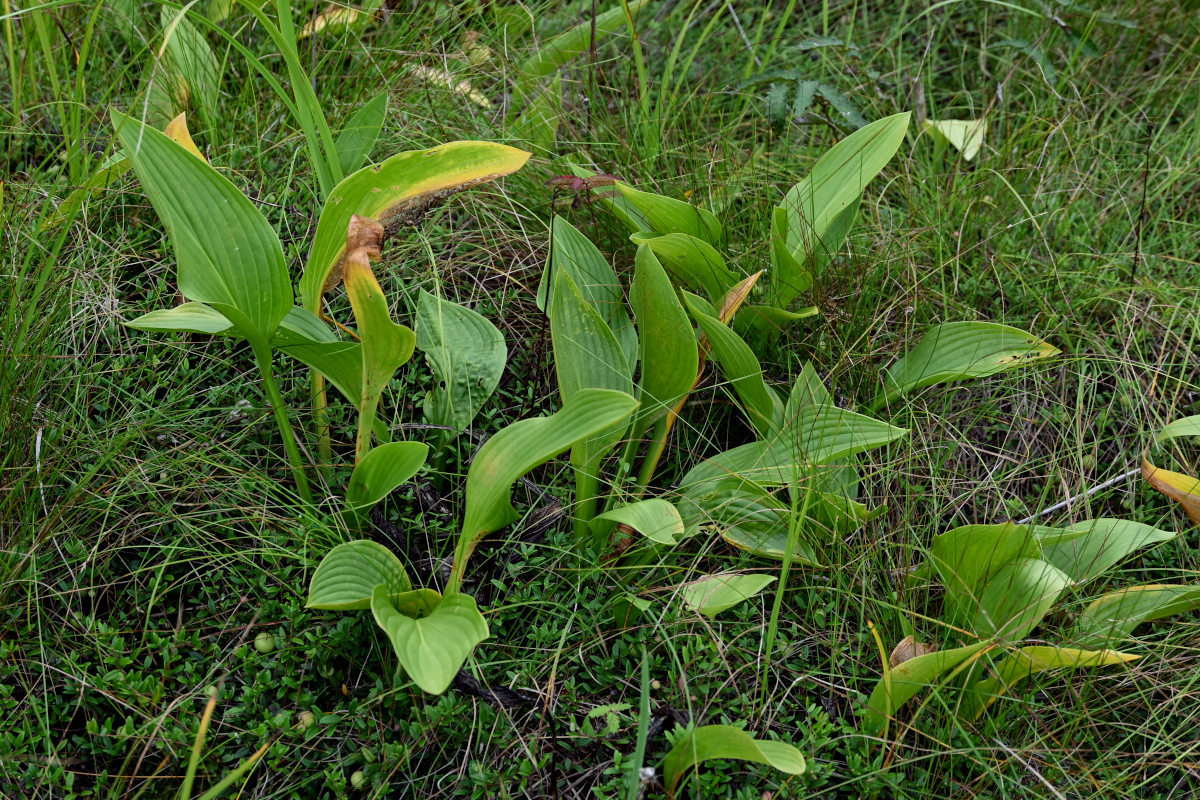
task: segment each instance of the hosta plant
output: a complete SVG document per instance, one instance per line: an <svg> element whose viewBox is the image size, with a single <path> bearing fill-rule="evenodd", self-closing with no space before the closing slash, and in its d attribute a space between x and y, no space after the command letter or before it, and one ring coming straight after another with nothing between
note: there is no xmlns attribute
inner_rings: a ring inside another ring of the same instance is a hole
<svg viewBox="0 0 1200 800"><path fill-rule="evenodd" d="M1009 523L963 526L942 534L933 541L926 562L914 573L913 580L937 580L945 591L940 615L944 630L951 634L947 647L915 646L911 640L884 660L883 675L870 696L862 718L867 732L884 735L897 710L925 688L954 685L962 689L955 700L943 701L958 717L973 719L1024 680L1038 673L1100 667L1135 661L1140 655L1126 651L1133 628L1142 623L1200 606L1200 586L1156 585L1129 587L1105 594L1091 602L1066 630L1058 633L1044 625L1048 616L1068 593L1072 595L1138 549L1170 540L1175 534L1136 522L1114 519L1098 519L1057 528Z"/></svg>

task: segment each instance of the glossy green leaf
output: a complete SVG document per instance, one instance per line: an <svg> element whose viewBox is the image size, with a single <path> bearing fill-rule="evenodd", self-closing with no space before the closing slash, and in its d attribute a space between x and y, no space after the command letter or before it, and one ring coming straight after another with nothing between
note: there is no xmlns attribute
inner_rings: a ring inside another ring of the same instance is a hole
<svg viewBox="0 0 1200 800"><path fill-rule="evenodd" d="M513 95L513 105L518 111L525 107L541 79L551 75L575 57L589 50L593 44L593 31L597 41L626 28L628 21L625 13L636 14L647 0L629 0L627 6L620 2L591 18L585 20L546 41L534 54L521 65L514 80Z"/></svg>
<svg viewBox="0 0 1200 800"><path fill-rule="evenodd" d="M402 484L412 478L424 464L428 453L428 446L419 442L402 441L382 444L372 449L356 464L349 481L346 493L346 511L356 519Z"/></svg>
<svg viewBox="0 0 1200 800"><path fill-rule="evenodd" d="M381 131L386 116L388 96L384 91L360 106L349 119L335 141L335 146L342 173L348 176L363 166L375 144Z"/></svg>
<svg viewBox="0 0 1200 800"><path fill-rule="evenodd" d="M1176 534L1129 520L1111 519L1098 519L1075 524L1066 530L1073 532L1086 531L1083 535L1048 545L1043 537L1043 559L1054 565L1065 573L1077 584L1097 577L1138 549L1175 538Z"/></svg>
<svg viewBox="0 0 1200 800"><path fill-rule="evenodd" d="M719 304L726 295L739 281L738 276L728 269L724 258L711 244L693 235L682 233L657 234L635 232L630 237L631 241L640 246L646 246L657 256L661 263L674 279L687 288L704 292L714 304Z"/></svg>
<svg viewBox="0 0 1200 800"><path fill-rule="evenodd" d="M777 393L764 380L762 367L754 353L741 337L717 319L707 315L702 309L691 307L690 311L710 343L710 357L720 365L726 379L738 396L748 419L760 436L766 437L779 429L783 422L784 405Z"/></svg>
<svg viewBox="0 0 1200 800"><path fill-rule="evenodd" d="M648 219L628 200L618 192L614 193L609 186L599 186L592 189L590 202L594 204L598 203L610 210L616 218L624 224L631 232L656 235ZM583 178L590 178L598 174L596 171L572 164L568 167L573 175Z"/></svg>
<svg viewBox="0 0 1200 800"><path fill-rule="evenodd" d="M785 406L784 419L792 419L804 410L813 407L818 407L832 404L832 399L822 380L813 367L811 362L806 361L794 383Z"/></svg>
<svg viewBox="0 0 1200 800"><path fill-rule="evenodd" d="M987 376L1015 368L1035 360L1051 357L1061 352L1056 348L1019 329L988 322L955 322L941 325L928 332L920 343L888 369L885 381L888 396L905 396L918 389L937 383Z"/></svg>
<svg viewBox="0 0 1200 800"><path fill-rule="evenodd" d="M932 652L909 659L892 668L885 667L885 676L877 683L868 700L862 715L864 729L877 735L883 731L889 719L910 699L924 689L932 686L939 676L980 653L989 646L989 642L981 642L967 646Z"/></svg>
<svg viewBox="0 0 1200 800"><path fill-rule="evenodd" d="M1025 638L1040 622L1062 593L1071 583L1070 577L1049 563L1038 559L1024 559L1005 565L996 571L979 597L977 610L970 628L979 635L992 636L1010 641L1018 641Z"/></svg>
<svg viewBox="0 0 1200 800"><path fill-rule="evenodd" d="M243 336L267 342L294 303L280 240L264 217L237 187L168 136L114 110L112 118L117 135L168 234L177 258L179 291L189 300L204 303L231 320Z"/></svg>
<svg viewBox="0 0 1200 800"><path fill-rule="evenodd" d="M896 152L903 141L908 126L910 113L904 112L875 121L849 135L831 148L819 159L808 176L788 191L781 205L787 216L787 244L798 264L809 264L818 254L827 250L821 239L836 223L848 229L853 220L846 221L842 215L861 198L865 186L874 179ZM784 298L799 285L785 282L781 287L780 297Z"/></svg>
<svg viewBox="0 0 1200 800"><path fill-rule="evenodd" d="M680 783L695 767L707 761L719 759L731 759L768 765L786 774L795 775L802 774L806 768L804 757L795 747L782 742L759 740L742 730L728 725L710 725L697 728L678 739L663 761L663 780L669 797L674 798Z"/></svg>
<svg viewBox="0 0 1200 800"><path fill-rule="evenodd" d="M398 595L411 591L411 583L401 562L390 550L370 540L358 540L337 545L323 559L312 576L306 608L335 610L369 609L375 588L380 586L388 595Z"/></svg>
<svg viewBox="0 0 1200 800"><path fill-rule="evenodd" d="M686 234L704 241L711 245L720 245L723 234L720 223L710 211L692 205L686 202L654 193L638 190L618 180L614 185L621 194L649 224L653 232L661 234Z"/></svg>
<svg viewBox="0 0 1200 800"><path fill-rule="evenodd" d="M664 269L650 249L639 247L635 260L635 266L629 301L637 320L640 350L641 376L638 388L639 410L632 430L635 437L666 414L690 392L695 382L699 364L699 353L692 325Z"/></svg>
<svg viewBox="0 0 1200 800"><path fill-rule="evenodd" d="M994 677L977 682L968 694L964 704L964 712L969 717L977 717L990 705L1022 681L1036 674L1052 671L1109 666L1137 660L1140 656L1111 650L1095 651L1049 646L1024 646L1011 652L995 666Z"/></svg>
<svg viewBox="0 0 1200 800"><path fill-rule="evenodd" d="M436 695L444 692L475 647L489 636L487 623L478 610L474 598L463 594L447 594L428 617L417 619L401 614L392 604L384 586L375 587L371 600L371 609L377 623L387 635L403 668L423 691Z"/></svg>
<svg viewBox="0 0 1200 800"><path fill-rule="evenodd" d="M511 487L519 477L579 442L628 418L636 410L637 403L631 395L606 389L584 389L573 395L558 412L550 416L522 420L509 425L486 441L472 461L466 482L466 506L462 531L455 554L454 571L448 584L454 591L461 584L466 562L480 540L487 534L520 518L510 500Z"/></svg>
<svg viewBox="0 0 1200 800"><path fill-rule="evenodd" d="M694 610L711 618L721 612L734 607L762 592L766 587L776 580L775 576L756 574L722 573L707 576L681 587L680 594L683 601Z"/></svg>
<svg viewBox="0 0 1200 800"><path fill-rule="evenodd" d="M676 544L684 535L684 524L676 507L668 501L660 499L649 499L626 504L596 516L591 522L591 526L594 530L607 531L620 524L626 525L655 542L667 545Z"/></svg>
<svg viewBox="0 0 1200 800"><path fill-rule="evenodd" d="M323 293L337 284L341 278L349 221L354 214L380 221L390 233L403 226L418 224L427 211L455 192L510 174L524 165L530 154L498 143L462 141L449 143L428 150L407 152L396 155L375 166L368 166L346 177L332 191L322 210L309 259L300 283L304 307L317 313Z"/></svg>
<svg viewBox="0 0 1200 800"><path fill-rule="evenodd" d="M737 321L739 326L744 326L755 334L762 334L773 337L787 330L796 322L819 314L819 308L815 306L799 308L793 311L766 305L747 304L743 306Z"/></svg>
<svg viewBox="0 0 1200 800"><path fill-rule="evenodd" d="M620 281L606 258L592 242L562 217L555 217L551 224L551 254L538 288L537 302L539 308L550 313L550 307L546 299L555 291L554 282L558 273L562 272L570 276L586 303L592 307L608 327L620 345L631 374L636 362L638 351L637 334L627 309Z"/></svg>
<svg viewBox="0 0 1200 800"><path fill-rule="evenodd" d="M1008 522L994 525L971 525L958 527L934 537L930 550L929 563L946 588L948 617L951 624L964 624L978 609L978 600L991 577L1001 568L1022 559L1038 558L1041 552L1039 544L1027 527Z"/></svg>
<svg viewBox="0 0 1200 800"><path fill-rule="evenodd" d="M1140 624L1200 608L1200 585L1152 585L1129 587L1106 594L1091 603L1076 621L1072 641L1082 647L1097 648L1109 648L1126 643L1134 629Z"/></svg>
<svg viewBox="0 0 1200 800"><path fill-rule="evenodd" d="M707 487L705 491L688 492L678 502L687 533L691 536L706 530L713 530L727 542L757 557L784 560L787 550L791 512L790 507L762 488L750 483L733 481L729 483ZM793 562L815 567L822 566L805 536L807 528L802 528L792 558Z"/></svg>
<svg viewBox="0 0 1200 800"><path fill-rule="evenodd" d="M813 241L813 252L793 250L788 237L789 224L786 208L776 206L773 219L772 258L773 271L770 286L770 301L777 309L785 309L797 296L811 287L815 278L824 272L835 253L842 247L858 214L860 199L856 197L852 202L832 219L824 232ZM817 313L814 306L812 313Z"/></svg>
<svg viewBox="0 0 1200 800"><path fill-rule="evenodd" d="M564 269L556 277L554 294L550 312L550 322L556 374L561 395L565 404L582 391L594 389L609 389L633 396L632 368L626 361L623 349L608 326L593 307L587 303L569 274ZM595 471L600 461L621 439L625 431L624 425L617 421L613 426L585 439L580 439L573 450L572 461L577 470Z"/></svg>
<svg viewBox="0 0 1200 800"><path fill-rule="evenodd" d="M173 308L152 311L124 324L128 327L140 330L152 331L206 333L214 335L232 333L232 323L223 315L203 303L187 302Z"/></svg>
<svg viewBox="0 0 1200 800"><path fill-rule="evenodd" d="M361 344L357 342L318 342L304 341L289 337L287 341L276 343L276 348L318 372L327 379L357 408L362 396L363 361Z"/></svg>
<svg viewBox="0 0 1200 800"><path fill-rule="evenodd" d="M1166 426L1157 434L1155 441L1159 443L1180 437L1189 436L1196 437L1200 436L1200 415L1195 415L1176 420Z"/></svg>
<svg viewBox="0 0 1200 800"><path fill-rule="evenodd" d="M426 394L423 408L426 421L432 424L452 427L457 434L467 429L498 386L507 361L507 349L503 335L491 322L473 310L421 291L418 299L416 323L416 344L425 355L436 382ZM439 432L433 439L439 447L452 437L451 432Z"/></svg>

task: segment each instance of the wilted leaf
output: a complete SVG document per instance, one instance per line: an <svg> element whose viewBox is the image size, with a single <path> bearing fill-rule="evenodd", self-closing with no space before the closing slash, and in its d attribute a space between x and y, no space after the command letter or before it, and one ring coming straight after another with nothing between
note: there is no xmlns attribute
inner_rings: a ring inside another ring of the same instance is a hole
<svg viewBox="0 0 1200 800"><path fill-rule="evenodd" d="M918 642L914 635L908 635L895 646L889 656L889 666L893 669L906 661L935 652L936 647Z"/></svg>

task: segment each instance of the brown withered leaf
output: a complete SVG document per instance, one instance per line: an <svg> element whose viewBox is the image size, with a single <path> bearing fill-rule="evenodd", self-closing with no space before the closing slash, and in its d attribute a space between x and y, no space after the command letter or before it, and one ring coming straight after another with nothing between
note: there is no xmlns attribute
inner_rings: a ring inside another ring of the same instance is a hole
<svg viewBox="0 0 1200 800"><path fill-rule="evenodd" d="M916 640L914 636L910 635L900 641L892 651L889 657L889 666L894 668L907 661L936 651L936 647L924 644Z"/></svg>
<svg viewBox="0 0 1200 800"><path fill-rule="evenodd" d="M1184 474L1158 468L1144 457L1142 467L1143 475L1153 488L1181 504L1185 512L1195 525L1200 526L1200 479Z"/></svg>

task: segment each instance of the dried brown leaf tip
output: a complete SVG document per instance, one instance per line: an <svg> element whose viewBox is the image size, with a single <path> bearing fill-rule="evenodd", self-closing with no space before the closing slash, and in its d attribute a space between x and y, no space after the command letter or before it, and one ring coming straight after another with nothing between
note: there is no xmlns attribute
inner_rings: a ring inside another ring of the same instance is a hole
<svg viewBox="0 0 1200 800"><path fill-rule="evenodd" d="M352 215L348 226L346 251L349 255L365 247L368 258L374 260L380 257L384 232L384 228L377 220L357 215Z"/></svg>
<svg viewBox="0 0 1200 800"><path fill-rule="evenodd" d="M916 640L914 636L910 635L900 641L892 651L889 657L889 666L894 668L907 661L936 651L936 647L924 644Z"/></svg>

